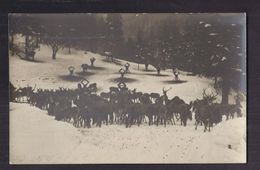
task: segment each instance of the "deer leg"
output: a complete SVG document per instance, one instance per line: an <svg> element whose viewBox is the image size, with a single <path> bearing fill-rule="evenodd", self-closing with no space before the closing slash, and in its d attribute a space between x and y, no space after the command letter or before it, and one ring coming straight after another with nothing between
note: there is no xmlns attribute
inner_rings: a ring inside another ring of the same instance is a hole
<svg viewBox="0 0 260 170"><path fill-rule="evenodd" d="M185 119L183 123L184 123L184 127L186 127L187 123L187 119Z"/></svg>
<svg viewBox="0 0 260 170"><path fill-rule="evenodd" d="M176 124L175 121L174 116L172 116L172 118L174 125Z"/></svg>
<svg viewBox="0 0 260 170"><path fill-rule="evenodd" d="M159 123L159 117L157 117L156 124L158 127Z"/></svg>
<svg viewBox="0 0 260 170"><path fill-rule="evenodd" d="M140 126L142 118L140 116L139 118L138 116L137 121L138 126Z"/></svg>
<svg viewBox="0 0 260 170"><path fill-rule="evenodd" d="M207 122L204 122L204 132L206 132L207 128Z"/></svg>
<svg viewBox="0 0 260 170"><path fill-rule="evenodd" d="M171 125L173 125L173 122L171 118L167 119L170 121Z"/></svg>
<svg viewBox="0 0 260 170"><path fill-rule="evenodd" d="M129 126L129 121L131 120L127 119L126 122L126 128L130 127Z"/></svg>

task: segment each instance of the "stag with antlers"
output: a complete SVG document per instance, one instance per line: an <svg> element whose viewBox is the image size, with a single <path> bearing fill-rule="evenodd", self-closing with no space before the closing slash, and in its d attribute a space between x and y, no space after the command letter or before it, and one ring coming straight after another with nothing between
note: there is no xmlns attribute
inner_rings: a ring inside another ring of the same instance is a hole
<svg viewBox="0 0 260 170"><path fill-rule="evenodd" d="M119 72L121 76L120 78L123 79L126 72L126 70L122 68L119 70Z"/></svg>
<svg viewBox="0 0 260 170"><path fill-rule="evenodd" d="M210 131L210 127L212 127L214 123L216 124L220 122L222 118L222 115L220 109L219 104L215 103L213 103L214 99L215 101L218 94L219 93L215 92L207 93L207 89L203 89L203 94L202 92L203 98L204 99L198 100L197 99L194 103L193 101L193 110L195 113L195 128L196 130L199 123L203 123L204 125L204 132L208 130L209 131Z"/></svg>
<svg viewBox="0 0 260 170"><path fill-rule="evenodd" d="M69 66L68 68L70 76L72 76L74 72L75 68L74 66Z"/></svg>
<svg viewBox="0 0 260 170"><path fill-rule="evenodd" d="M130 65L131 64L127 63L123 66L125 67L125 72L128 72L129 70Z"/></svg>
<svg viewBox="0 0 260 170"><path fill-rule="evenodd" d="M206 90L208 89L203 89L203 94L202 92L203 98L203 100L206 100L208 104L212 104L213 101L216 100L217 96L218 96L218 92L217 91L209 93L208 94Z"/></svg>
<svg viewBox="0 0 260 170"><path fill-rule="evenodd" d="M89 67L89 65L87 64L82 64L81 66L83 73L86 73Z"/></svg>
<svg viewBox="0 0 260 170"><path fill-rule="evenodd" d="M174 70L173 68L173 72L175 81L179 81L179 72L176 67Z"/></svg>
<svg viewBox="0 0 260 170"><path fill-rule="evenodd" d="M171 90L173 88L171 87L167 90L166 91L164 86L162 90L163 92L164 101L167 102L168 100L167 92Z"/></svg>
<svg viewBox="0 0 260 170"><path fill-rule="evenodd" d="M95 57L91 57L90 59L91 65L91 67L94 67L94 63L96 59Z"/></svg>

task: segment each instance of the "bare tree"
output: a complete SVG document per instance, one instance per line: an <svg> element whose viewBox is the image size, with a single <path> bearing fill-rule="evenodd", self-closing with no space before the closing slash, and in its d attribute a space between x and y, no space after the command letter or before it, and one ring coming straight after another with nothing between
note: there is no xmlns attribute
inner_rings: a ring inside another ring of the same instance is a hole
<svg viewBox="0 0 260 170"><path fill-rule="evenodd" d="M52 52L52 59L54 60L56 59L56 55L59 50L64 48L63 42L62 42L61 38L57 36L51 37L47 36L49 37L45 37L44 40L44 41L50 48L51 46Z"/></svg>

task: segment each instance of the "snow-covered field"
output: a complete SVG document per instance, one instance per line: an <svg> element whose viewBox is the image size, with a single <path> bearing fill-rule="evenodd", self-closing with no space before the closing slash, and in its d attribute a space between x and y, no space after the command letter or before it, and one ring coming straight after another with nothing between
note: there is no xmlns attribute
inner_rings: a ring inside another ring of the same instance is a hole
<svg viewBox="0 0 260 170"><path fill-rule="evenodd" d="M189 122L187 127L180 126L179 123L175 126L170 125L165 128L162 126L157 127L153 126L141 125L140 127L134 126L130 128L126 128L122 126L116 125L103 126L102 128L78 129L74 128L71 124L54 120L52 116L48 116L46 112L30 106L26 104L19 104L11 103L10 122L10 162L15 164L54 163L233 163L237 162L244 163L246 160L246 123L245 118L237 118L229 121L223 122L212 129L212 133L204 133L202 126L195 132L193 122ZM231 144L231 150L227 147Z"/></svg>
<svg viewBox="0 0 260 170"><path fill-rule="evenodd" d="M48 116L46 112L25 104L10 103L10 162L15 163L129 163L233 163L238 162L242 163L246 162L246 105L243 101L242 118L235 118L234 120L224 121L212 129L211 133L204 133L202 126L195 132L194 125L194 121L188 122L188 127L182 127L178 121L175 126L170 125L165 128L162 126L157 127L155 126L141 125L141 127L135 127L127 128L116 125L102 126L102 128L78 129L68 123L55 121L53 117ZM119 60L120 64L111 63L104 61L105 57L95 53L73 50L69 55L67 49L58 52L56 61L51 59L51 50L48 46L41 45L40 51L37 51L35 57L38 62L30 62L23 60L16 56L10 56L10 80L16 87L33 86L36 84L36 88L58 88L60 87L77 88L77 81L70 81L66 79L68 74L67 68L72 65L76 68L76 78L81 77L85 77L92 83L96 82L98 87L99 91L108 91L109 87L118 85L113 80L119 77L118 71L127 61ZM162 88L173 88L168 93L169 99L177 95L187 102L201 97L204 88L210 88L211 80L201 77L193 76L189 76L183 71L179 78L188 82L174 85L169 81L173 79L171 70L161 71L162 76L156 76L156 70L150 66L151 72L143 72L145 66L141 65L138 71L138 64L130 62L130 73L125 76L131 80L127 85L130 89L137 88L137 91L148 92L156 92L162 94ZM95 66L98 68L92 71L87 75L81 75L81 64L88 63L91 56L96 58ZM20 37L15 39L21 41ZM227 147L231 144L231 149ZM232 102L232 96L230 98Z"/></svg>

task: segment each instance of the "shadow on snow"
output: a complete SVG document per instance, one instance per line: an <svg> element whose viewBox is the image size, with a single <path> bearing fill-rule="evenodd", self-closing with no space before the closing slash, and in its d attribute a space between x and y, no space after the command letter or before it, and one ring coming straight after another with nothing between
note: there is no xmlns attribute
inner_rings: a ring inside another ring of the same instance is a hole
<svg viewBox="0 0 260 170"><path fill-rule="evenodd" d="M59 75L58 77L62 80L72 82L77 82L82 80L84 78L80 76L70 75Z"/></svg>
<svg viewBox="0 0 260 170"><path fill-rule="evenodd" d="M155 73L151 74L145 73L144 75L152 76L159 77L169 77L171 75L163 74L159 74Z"/></svg>
<svg viewBox="0 0 260 170"><path fill-rule="evenodd" d="M138 82L139 80L131 78L127 78L126 77L122 78L115 78L108 80L111 82L116 82L117 83L122 82L129 83Z"/></svg>
<svg viewBox="0 0 260 170"><path fill-rule="evenodd" d="M76 72L77 75L82 76L91 76L97 74L93 72Z"/></svg>
<svg viewBox="0 0 260 170"><path fill-rule="evenodd" d="M163 81L163 83L168 84L180 84L188 82L185 80L165 80L167 81Z"/></svg>
<svg viewBox="0 0 260 170"><path fill-rule="evenodd" d="M89 67L90 70L107 70L107 68L98 66L92 66L94 67Z"/></svg>

